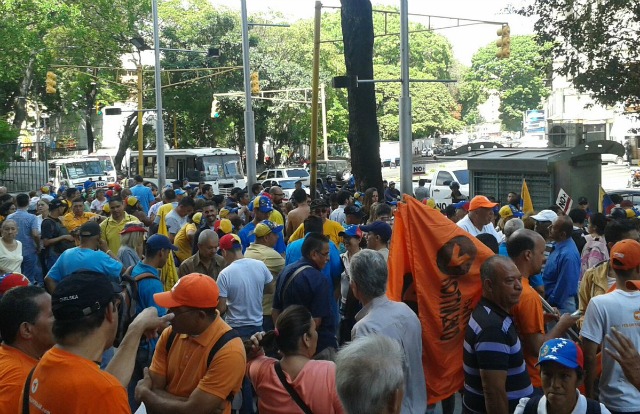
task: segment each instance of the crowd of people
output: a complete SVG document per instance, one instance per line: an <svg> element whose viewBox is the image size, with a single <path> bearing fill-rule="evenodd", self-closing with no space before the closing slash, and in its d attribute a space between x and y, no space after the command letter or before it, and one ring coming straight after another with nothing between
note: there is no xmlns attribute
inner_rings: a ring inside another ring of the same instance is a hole
<svg viewBox="0 0 640 414"><path fill-rule="evenodd" d="M0 206L10 203L0 221L0 413L125 413L132 412L167 413L430 413L436 408L428 403L426 378L439 375L423 365L423 324L410 306L388 299L389 257L393 250L394 212L402 196L393 183L385 184L381 198L376 187L354 193L339 189L326 198L313 199L300 187L286 200L281 187L233 188L228 196L214 195L212 185L176 181L161 190L138 175L105 189L44 187L29 194L10 195L0 186ZM524 212L518 193L509 193L503 206L483 194L467 200L453 185L455 200L442 211L441 221L486 245L494 254L481 265L482 298L470 315L462 349L464 377L461 410L466 413L640 413L640 254L639 211L621 199L609 215L590 211L586 198L566 216L555 205L537 212ZM455 394L441 401L442 413L456 413ZM431 208L436 207L419 185L414 196Z"/></svg>

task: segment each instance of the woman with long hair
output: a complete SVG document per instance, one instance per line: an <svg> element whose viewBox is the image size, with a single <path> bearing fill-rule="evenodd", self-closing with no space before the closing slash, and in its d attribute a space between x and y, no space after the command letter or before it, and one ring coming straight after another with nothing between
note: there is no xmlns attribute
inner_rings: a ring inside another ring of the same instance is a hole
<svg viewBox="0 0 640 414"><path fill-rule="evenodd" d="M253 335L247 347L248 363L248 375L256 391L258 398L258 409L261 414L292 413L308 412L325 414L344 413L337 394L335 382L335 364L330 361L312 360L316 350L318 335L315 322L311 314L304 306L292 305L282 312L275 323L276 329L267 333L261 332ZM264 355L263 347L270 349L275 346L283 356L280 361Z"/></svg>
<svg viewBox="0 0 640 414"><path fill-rule="evenodd" d="M370 216L373 212L371 208L373 203L377 203L379 198L378 191L376 187L371 187L366 190L364 196L363 204L362 208L365 214L363 217L363 224L366 224L369 220Z"/></svg>
<svg viewBox="0 0 640 414"><path fill-rule="evenodd" d="M143 224L139 222L131 222L124 225L124 229L120 232L121 238L121 244L117 254L117 258L123 265L125 269L131 266L135 266L141 260L143 252L144 235L146 230Z"/></svg>
<svg viewBox="0 0 640 414"><path fill-rule="evenodd" d="M23 259L22 250L22 245L20 241L16 239L18 231L17 223L11 219L5 219L0 226L0 274L9 273L20 273Z"/></svg>

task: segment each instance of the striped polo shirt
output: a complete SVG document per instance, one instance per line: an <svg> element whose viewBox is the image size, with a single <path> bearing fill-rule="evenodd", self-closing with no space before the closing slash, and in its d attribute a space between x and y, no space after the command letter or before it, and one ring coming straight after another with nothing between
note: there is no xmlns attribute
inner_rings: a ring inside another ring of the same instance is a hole
<svg viewBox="0 0 640 414"><path fill-rule="evenodd" d="M463 358L465 378L463 402L466 409L474 413L487 413L483 392L480 370L496 370L507 371L507 376L505 388L509 402L509 411L513 412L521 398L531 396L533 389L526 367L515 325L510 315L492 302L483 297L471 316L465 335Z"/></svg>

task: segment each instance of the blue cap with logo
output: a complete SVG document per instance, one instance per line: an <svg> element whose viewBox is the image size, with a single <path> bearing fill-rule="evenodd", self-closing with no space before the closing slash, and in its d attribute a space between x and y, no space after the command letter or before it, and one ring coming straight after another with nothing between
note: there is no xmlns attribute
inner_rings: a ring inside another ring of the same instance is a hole
<svg viewBox="0 0 640 414"><path fill-rule="evenodd" d="M584 364L582 349L572 341L564 338L556 338L546 341L541 348L539 354L538 362L536 366L546 362L556 362L570 369L583 368Z"/></svg>

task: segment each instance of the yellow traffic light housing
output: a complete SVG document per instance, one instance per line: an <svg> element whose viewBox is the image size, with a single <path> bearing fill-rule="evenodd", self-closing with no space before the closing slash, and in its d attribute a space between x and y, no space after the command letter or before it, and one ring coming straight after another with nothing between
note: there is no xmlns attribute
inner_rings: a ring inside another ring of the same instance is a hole
<svg viewBox="0 0 640 414"><path fill-rule="evenodd" d="M251 72L251 93L255 95L256 94L260 93L260 89L259 76L257 72L253 72L252 74Z"/></svg>
<svg viewBox="0 0 640 414"><path fill-rule="evenodd" d="M508 24L504 24L499 30L498 28L497 35L501 38L496 41L496 43L498 50L495 55L499 58L510 58L510 45L511 41L510 36L510 28Z"/></svg>
<svg viewBox="0 0 640 414"><path fill-rule="evenodd" d="M211 118L219 118L218 105L219 103L217 99L215 97L213 101L212 100L211 113Z"/></svg>
<svg viewBox="0 0 640 414"><path fill-rule="evenodd" d="M57 91L56 87L57 85L57 76L54 72L48 71L46 77L46 93L49 94L55 94Z"/></svg>

